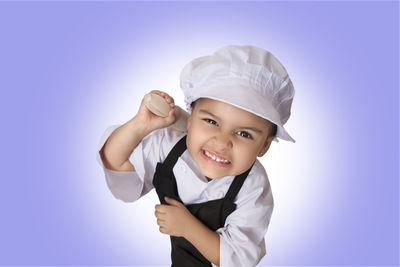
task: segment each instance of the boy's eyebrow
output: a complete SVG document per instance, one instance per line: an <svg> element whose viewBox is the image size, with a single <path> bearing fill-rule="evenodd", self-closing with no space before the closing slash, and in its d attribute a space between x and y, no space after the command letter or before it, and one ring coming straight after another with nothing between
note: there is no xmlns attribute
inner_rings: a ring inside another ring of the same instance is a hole
<svg viewBox="0 0 400 267"><path fill-rule="evenodd" d="M263 132L263 131L253 127L237 127L241 129L251 130L257 133L262 134ZM222 120L219 117L208 111L203 109L200 109L199 111L200 113L204 113L209 115L217 119L218 120Z"/></svg>
<svg viewBox="0 0 400 267"><path fill-rule="evenodd" d="M212 113L206 110L202 109L200 109L199 112L208 114L209 115L219 120L220 120L220 118Z"/></svg>

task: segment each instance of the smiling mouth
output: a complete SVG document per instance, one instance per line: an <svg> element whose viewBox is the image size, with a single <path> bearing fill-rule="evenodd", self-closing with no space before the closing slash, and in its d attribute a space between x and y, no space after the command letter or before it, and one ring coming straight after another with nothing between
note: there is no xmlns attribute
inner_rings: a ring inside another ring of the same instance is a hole
<svg viewBox="0 0 400 267"><path fill-rule="evenodd" d="M223 158L217 156L205 150L202 150L202 152L203 156L204 156L209 159L215 161L217 163L223 164L227 165L232 163L231 162Z"/></svg>

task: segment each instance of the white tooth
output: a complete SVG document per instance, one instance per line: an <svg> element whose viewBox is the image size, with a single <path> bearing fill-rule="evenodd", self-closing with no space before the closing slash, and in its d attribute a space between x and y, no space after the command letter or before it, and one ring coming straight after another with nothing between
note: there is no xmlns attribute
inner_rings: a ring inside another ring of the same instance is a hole
<svg viewBox="0 0 400 267"><path fill-rule="evenodd" d="M224 160L220 158L210 154L209 152L205 150L205 154L210 158L211 158L216 161L219 162L227 163L229 162L228 160Z"/></svg>

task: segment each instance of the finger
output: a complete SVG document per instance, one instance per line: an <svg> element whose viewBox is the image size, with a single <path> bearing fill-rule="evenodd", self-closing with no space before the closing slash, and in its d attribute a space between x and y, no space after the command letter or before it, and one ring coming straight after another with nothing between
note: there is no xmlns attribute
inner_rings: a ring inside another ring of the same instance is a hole
<svg viewBox="0 0 400 267"><path fill-rule="evenodd" d="M159 230L160 232L164 234L167 234L167 229L165 227L161 226L160 225Z"/></svg>
<svg viewBox="0 0 400 267"><path fill-rule="evenodd" d="M165 201L171 205L173 206L177 206L178 207L183 205L182 203L172 198L165 197Z"/></svg>
<svg viewBox="0 0 400 267"><path fill-rule="evenodd" d="M162 204L158 204L156 205L155 206L155 210L161 213L165 213L166 212L165 209L167 206Z"/></svg>
<svg viewBox="0 0 400 267"><path fill-rule="evenodd" d="M165 220L157 219L157 223L159 226L163 226L164 228L166 221Z"/></svg>
<svg viewBox="0 0 400 267"><path fill-rule="evenodd" d="M174 108L171 108L169 111L168 116L163 118L165 121L165 123L169 125L170 124L174 123L176 119Z"/></svg>
<svg viewBox="0 0 400 267"><path fill-rule="evenodd" d="M161 213L157 211L155 213L155 217L159 219L165 220L167 215L165 214L167 213Z"/></svg>
<svg viewBox="0 0 400 267"><path fill-rule="evenodd" d="M174 100L169 94L165 93L164 94L163 98L167 101L168 104L174 104ZM173 105L170 106L173 107Z"/></svg>
<svg viewBox="0 0 400 267"><path fill-rule="evenodd" d="M165 97L167 94L165 92L158 90L154 90L150 91L150 94L153 93L157 94L163 97Z"/></svg>
<svg viewBox="0 0 400 267"><path fill-rule="evenodd" d="M174 118L175 120L175 110L176 109L172 108L169 110L168 117Z"/></svg>
<svg viewBox="0 0 400 267"><path fill-rule="evenodd" d="M171 96L167 95L165 98L168 104L170 104L171 107L174 107L175 106L174 101L174 100Z"/></svg>

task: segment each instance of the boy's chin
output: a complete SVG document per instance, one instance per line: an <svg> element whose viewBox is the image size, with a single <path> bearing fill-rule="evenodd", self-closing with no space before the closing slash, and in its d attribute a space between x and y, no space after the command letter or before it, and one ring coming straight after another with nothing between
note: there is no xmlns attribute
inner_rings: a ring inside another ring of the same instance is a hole
<svg viewBox="0 0 400 267"><path fill-rule="evenodd" d="M227 175L220 174L213 172L209 171L205 171L201 170L202 174L209 180L218 179L223 177Z"/></svg>
<svg viewBox="0 0 400 267"><path fill-rule="evenodd" d="M206 171L201 170L204 176L209 180L217 179L222 178L228 176L230 176L233 175L227 172L215 172L208 170L204 170Z"/></svg>
<svg viewBox="0 0 400 267"><path fill-rule="evenodd" d="M231 172L227 171L220 171L222 172L214 171L209 169L205 170L200 169L201 173L209 180L218 179L229 176L236 176L241 174L245 172L248 168L242 171ZM249 167L250 169L250 166Z"/></svg>

